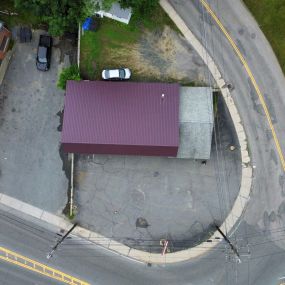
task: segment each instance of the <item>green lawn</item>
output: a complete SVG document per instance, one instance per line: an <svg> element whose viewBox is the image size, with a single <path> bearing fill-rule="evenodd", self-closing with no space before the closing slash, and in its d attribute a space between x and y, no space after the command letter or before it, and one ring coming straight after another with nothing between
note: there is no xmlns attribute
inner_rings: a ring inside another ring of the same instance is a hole
<svg viewBox="0 0 285 285"><path fill-rule="evenodd" d="M133 48L140 38L144 31L151 31L161 29L166 25L177 31L178 29L161 7L159 6L153 16L149 17L140 17L137 15L132 15L131 21L128 25L106 18L100 19L100 24L99 29L95 32L85 31L83 36L81 37L80 62L80 71L83 78L90 79L100 79L101 77L100 73L102 69L117 66L120 62L119 58L124 58L126 59L131 48Z"/></svg>
<svg viewBox="0 0 285 285"><path fill-rule="evenodd" d="M244 2L256 19L260 26L270 43L278 59L284 74L285 74L285 0L244 0Z"/></svg>
<svg viewBox="0 0 285 285"><path fill-rule="evenodd" d="M98 31L94 32L90 31L85 31L81 38L80 59L80 67L82 75L85 78L94 79L100 77L100 70L107 66L106 65L111 64L108 58L108 53L113 49L119 49L128 45L131 45L136 42L139 36L139 29L133 29L132 26L127 25L115 21L110 19L105 18L100 20L100 25Z"/></svg>

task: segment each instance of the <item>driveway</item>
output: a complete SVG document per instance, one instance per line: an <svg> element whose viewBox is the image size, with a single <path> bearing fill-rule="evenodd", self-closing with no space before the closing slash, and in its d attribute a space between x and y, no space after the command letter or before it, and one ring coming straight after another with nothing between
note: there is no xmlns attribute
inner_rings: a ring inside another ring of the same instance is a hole
<svg viewBox="0 0 285 285"><path fill-rule="evenodd" d="M52 212L61 213L66 203L68 182L62 169L62 163L59 152L60 133L57 129L60 123L57 114L63 107L64 93L56 88L56 84L59 67L60 49L53 48L51 68L48 72L37 71L35 64L35 58L40 30L33 33L33 42L21 44L16 42L15 51L1 88L0 130L0 186L1 192L48 211Z"/></svg>

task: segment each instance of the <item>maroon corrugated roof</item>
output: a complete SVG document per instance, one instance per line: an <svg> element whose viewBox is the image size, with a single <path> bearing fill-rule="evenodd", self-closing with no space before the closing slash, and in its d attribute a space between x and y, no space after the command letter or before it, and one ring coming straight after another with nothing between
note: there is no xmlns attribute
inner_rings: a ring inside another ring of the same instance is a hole
<svg viewBox="0 0 285 285"><path fill-rule="evenodd" d="M153 83L117 82L93 81L68 81L66 91L63 125L62 136L62 142L65 150L69 152L92 152L96 153L96 148L90 148L90 145L97 145L101 148L108 145L118 149L114 153L128 154L127 147L149 147L158 152L157 155L172 155L177 151L179 143L179 84ZM159 154L160 147L170 147L171 151Z"/></svg>

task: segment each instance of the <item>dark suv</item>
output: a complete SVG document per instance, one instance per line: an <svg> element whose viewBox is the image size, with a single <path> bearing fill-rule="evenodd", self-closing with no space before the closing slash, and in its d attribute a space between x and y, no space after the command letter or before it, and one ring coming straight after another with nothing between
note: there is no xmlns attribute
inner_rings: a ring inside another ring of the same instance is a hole
<svg viewBox="0 0 285 285"><path fill-rule="evenodd" d="M40 35L39 43L37 53L36 63L37 69L43 71L47 71L50 67L51 56L52 42L52 37L47 35Z"/></svg>

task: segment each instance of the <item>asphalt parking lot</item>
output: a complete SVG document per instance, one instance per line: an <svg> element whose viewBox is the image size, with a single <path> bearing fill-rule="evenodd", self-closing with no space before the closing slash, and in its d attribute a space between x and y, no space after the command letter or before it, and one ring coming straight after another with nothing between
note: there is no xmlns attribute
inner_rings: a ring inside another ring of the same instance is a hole
<svg viewBox="0 0 285 285"><path fill-rule="evenodd" d="M241 158L231 120L220 100L218 109L219 119L216 123L217 137L217 144L213 141L211 159L205 164L194 160L157 157L99 155L79 156L75 167L76 203L78 208L77 221L85 227L126 244L143 250L160 251L159 240L168 238L172 250L177 250L192 246L207 238L209 231L214 230L214 222L221 223L229 212L239 190L241 175ZM233 151L229 150L231 145L238 147Z"/></svg>
<svg viewBox="0 0 285 285"><path fill-rule="evenodd" d="M56 88L57 75L59 70L60 50L53 47L51 69L47 72L41 72L36 69L35 58L40 31L34 31L32 43L15 43L15 51L9 66L3 83L0 89L0 97L2 102L0 112L0 186L1 192L33 205L54 213L61 213L67 201L67 193L68 181L62 169L62 161L59 154L60 133L57 129L59 125L59 118L57 114L63 107L64 93Z"/></svg>

